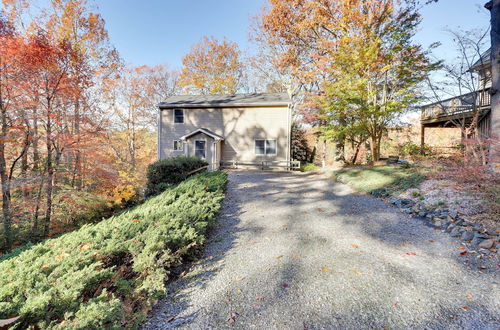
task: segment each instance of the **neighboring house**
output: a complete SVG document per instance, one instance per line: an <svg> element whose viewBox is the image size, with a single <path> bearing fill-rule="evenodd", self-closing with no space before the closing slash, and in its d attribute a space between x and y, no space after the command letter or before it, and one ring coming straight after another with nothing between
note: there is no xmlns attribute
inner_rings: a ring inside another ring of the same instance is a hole
<svg viewBox="0 0 500 330"><path fill-rule="evenodd" d="M290 97L286 94L255 94L213 95L197 95L173 96L159 104L160 113L158 125L158 158L163 159L183 155L193 155L207 160L212 169L234 166L242 167L246 166L257 167L290 166L290 140L291 120Z"/></svg>
<svg viewBox="0 0 500 330"><path fill-rule="evenodd" d="M454 127L454 123L459 123L465 127L470 124L475 114L479 113L478 131L481 138L487 138L491 137L491 97L490 93L491 81L491 49L482 54L479 60L470 67L468 71L477 73L479 76L479 90L437 102L425 105L421 107L421 145L423 146L425 142L425 128L430 127Z"/></svg>

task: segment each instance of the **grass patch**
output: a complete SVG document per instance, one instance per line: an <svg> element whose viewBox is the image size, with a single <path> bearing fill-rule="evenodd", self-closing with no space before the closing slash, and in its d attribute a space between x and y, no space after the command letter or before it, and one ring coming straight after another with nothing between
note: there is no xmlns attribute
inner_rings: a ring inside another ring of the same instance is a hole
<svg viewBox="0 0 500 330"><path fill-rule="evenodd" d="M394 192L401 191L411 188L417 187L426 177L423 170L417 167L384 166L378 167L358 167L346 168L335 172L334 176L335 180L348 184L356 190L362 192L370 193L375 195L386 196L393 194Z"/></svg>
<svg viewBox="0 0 500 330"><path fill-rule="evenodd" d="M300 167L300 171L303 172L313 171L318 169L321 168L316 165L315 164L306 162L307 163L302 163Z"/></svg>
<svg viewBox="0 0 500 330"><path fill-rule="evenodd" d="M212 172L194 176L176 186L169 188L159 195L138 206L96 224L86 225L75 231L33 246L25 251L21 251L0 263L0 319L20 316L14 328L39 328L43 329L66 328L76 329L93 328L137 328L158 297L166 292L165 283L171 268L191 258L205 242L207 231L215 221L223 198L227 175L221 172Z"/></svg>

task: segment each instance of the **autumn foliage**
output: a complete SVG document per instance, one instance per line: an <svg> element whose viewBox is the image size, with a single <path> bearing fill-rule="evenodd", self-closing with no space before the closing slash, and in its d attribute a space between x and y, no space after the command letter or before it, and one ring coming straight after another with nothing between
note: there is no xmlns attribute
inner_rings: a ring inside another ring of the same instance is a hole
<svg viewBox="0 0 500 330"><path fill-rule="evenodd" d="M186 88L189 93L202 94L233 94L238 91L243 73L243 65L240 58L240 51L237 44L228 40L224 40L220 41L213 37L203 37L200 42L192 46L190 52L182 58L182 62L183 66L180 77L180 85Z"/></svg>
<svg viewBox="0 0 500 330"><path fill-rule="evenodd" d="M103 19L86 0L52 0L47 2L47 10L40 10L27 1L2 1L0 9L0 177L2 184L2 214L0 226L0 252L30 241L35 242L58 233L76 228L83 223L98 221L119 209L137 201L146 179L146 167L156 157L155 106L159 100L174 93L177 87L177 75L163 66L131 68L124 67L118 53L110 43Z"/></svg>

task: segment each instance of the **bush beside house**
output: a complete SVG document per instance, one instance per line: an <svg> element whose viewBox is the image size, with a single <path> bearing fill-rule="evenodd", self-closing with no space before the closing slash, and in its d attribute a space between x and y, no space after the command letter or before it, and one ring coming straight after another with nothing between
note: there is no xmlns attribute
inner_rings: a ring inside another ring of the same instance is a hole
<svg viewBox="0 0 500 330"><path fill-rule="evenodd" d="M220 172L211 172L194 176L176 186L170 187L162 193L127 211L92 225L86 225L75 231L36 245L0 263L0 320L16 316L20 317L15 324L16 329L32 327L45 329L58 328L135 328L144 318L147 312L158 297L165 292L165 283L170 269L192 255L204 242L208 228L214 223L224 195L223 191L227 180L227 174ZM193 167L200 165L193 162Z"/></svg>
<svg viewBox="0 0 500 330"><path fill-rule="evenodd" d="M209 165L206 161L200 158L192 156L178 156L157 161L149 165L147 171L147 184L145 192L145 197L155 196L162 192L167 188L183 181L188 177L193 174L192 172L203 167Z"/></svg>

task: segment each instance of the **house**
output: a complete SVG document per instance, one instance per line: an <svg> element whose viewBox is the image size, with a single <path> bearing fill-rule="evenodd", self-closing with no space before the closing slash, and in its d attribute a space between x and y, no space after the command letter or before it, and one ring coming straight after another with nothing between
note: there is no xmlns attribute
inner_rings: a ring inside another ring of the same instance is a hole
<svg viewBox="0 0 500 330"><path fill-rule="evenodd" d="M476 114L479 114L478 123L478 133L481 138L488 138L492 136L491 127L491 97L490 93L491 83L491 49L481 55L477 62L472 65L467 71L477 73L479 78L479 86L478 90L454 97L422 106L421 109L421 145L424 146L425 142L425 128L430 127L451 127L457 124L467 127L471 122Z"/></svg>
<svg viewBox="0 0 500 330"><path fill-rule="evenodd" d="M291 118L290 97L286 94L253 93L253 94L215 95L191 95L173 96L159 104L158 137L158 158L163 159L183 155L193 155L207 160L212 170L221 167L289 167L291 161L290 152Z"/></svg>

